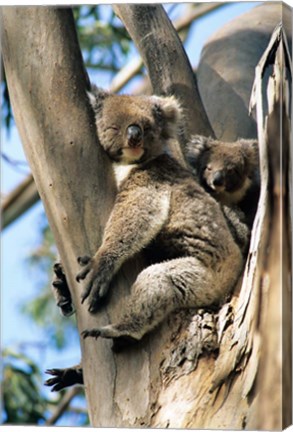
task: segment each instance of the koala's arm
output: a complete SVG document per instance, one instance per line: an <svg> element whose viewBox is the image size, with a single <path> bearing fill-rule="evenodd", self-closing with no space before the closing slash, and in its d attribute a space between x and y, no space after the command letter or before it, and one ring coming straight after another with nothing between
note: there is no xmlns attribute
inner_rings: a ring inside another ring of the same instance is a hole
<svg viewBox="0 0 293 432"><path fill-rule="evenodd" d="M166 221L169 213L170 197L169 191L153 189L149 187L139 187L131 190L123 191L118 194L115 204L105 229L102 243L96 254L90 259L80 259L79 261L84 267L77 276L78 281L86 278L86 282L82 297L82 302L88 297L89 312L95 312L99 304L99 300L106 295L110 282L123 263L140 251L150 243L159 232Z"/></svg>

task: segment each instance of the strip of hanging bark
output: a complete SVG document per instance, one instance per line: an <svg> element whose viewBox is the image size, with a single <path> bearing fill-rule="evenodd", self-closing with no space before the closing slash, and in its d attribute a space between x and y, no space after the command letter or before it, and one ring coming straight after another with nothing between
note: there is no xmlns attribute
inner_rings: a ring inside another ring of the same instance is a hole
<svg viewBox="0 0 293 432"><path fill-rule="evenodd" d="M288 194L289 156L289 117L285 110L291 97L283 91L290 88L291 73L288 68L285 80L283 72L290 63L289 53L284 42L285 37L281 25L274 32L270 42L256 69L256 76L251 101L251 110L256 104L257 112L258 132L261 166L261 195L253 231L250 251L240 295L235 304L235 317L232 325L224 335L219 358L216 363L212 390L229 380L237 381L235 374L240 374L238 379L243 381L242 394L243 398L253 394L251 401L256 400L257 415L252 415L250 410L245 418L246 427L256 429L281 429L291 424L291 354L291 344L290 335L286 328L291 328L291 271L290 267L291 247L290 232L284 233L284 227L290 228L290 215ZM282 327L286 337L281 338ZM287 359L283 354L285 348ZM283 137L281 132L283 123ZM282 407L282 393L284 397Z"/></svg>
<svg viewBox="0 0 293 432"><path fill-rule="evenodd" d="M161 95L173 94L178 97L186 113L185 122L185 135L187 138L192 134L196 133L208 136L214 136L213 131L200 98L195 78L189 61L177 33L161 5L150 5L120 4L114 6L114 10L123 22L132 39L137 46L149 74L154 93Z"/></svg>
<svg viewBox="0 0 293 432"><path fill-rule="evenodd" d="M264 131L268 161L267 168L270 209L267 242L267 251L263 264L263 276L262 299L259 320L259 328L262 338L262 348L258 379L259 390L261 395L261 402L259 406L259 421L258 428L267 429L284 429L292 423L292 382L291 353L292 349L290 331L292 327L292 288L291 267L292 247L291 240L292 236L290 220L292 215L290 206L289 191L289 171L291 171L292 155L290 145L290 122L291 114L290 110L292 78L291 60L283 29L281 25L275 30L271 46L271 50L260 66L259 75L264 79L266 69L271 69L271 73L268 79L267 90L268 114L265 120ZM256 103L259 103L258 97L260 89L256 93ZM260 88L260 83L256 82L256 87Z"/></svg>

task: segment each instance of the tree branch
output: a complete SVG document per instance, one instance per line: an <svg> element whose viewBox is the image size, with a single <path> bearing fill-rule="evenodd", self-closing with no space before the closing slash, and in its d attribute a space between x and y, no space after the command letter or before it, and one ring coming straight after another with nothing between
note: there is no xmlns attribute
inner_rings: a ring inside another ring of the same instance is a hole
<svg viewBox="0 0 293 432"><path fill-rule="evenodd" d="M32 175L30 174L8 195L5 198L2 203L1 208L3 218L2 221L2 230L15 220L39 200L39 194L36 188Z"/></svg>
<svg viewBox="0 0 293 432"><path fill-rule="evenodd" d="M191 23L195 20L203 16L212 11L224 6L224 4L218 3L211 3L207 4L200 4L195 6L194 4L189 8L188 12L184 14L173 22L174 27L178 33L185 30L191 25ZM143 61L140 56L133 59L117 73L112 82L109 89L113 92L117 92L127 84L133 77L137 75L143 66Z"/></svg>
<svg viewBox="0 0 293 432"><path fill-rule="evenodd" d="M208 136L213 134L213 132L201 101L194 75L188 59L177 34L162 6L158 5L150 5L120 4L114 6L114 10L123 22L131 37L137 46L145 65L148 70L154 93L159 94L174 94L180 100L185 112L185 134L187 138L190 134L197 133Z"/></svg>
<svg viewBox="0 0 293 432"><path fill-rule="evenodd" d="M54 425L69 407L71 402L74 398L76 396L81 393L81 390L78 386L67 391L56 408L54 412L50 418L46 421L45 425L48 426Z"/></svg>

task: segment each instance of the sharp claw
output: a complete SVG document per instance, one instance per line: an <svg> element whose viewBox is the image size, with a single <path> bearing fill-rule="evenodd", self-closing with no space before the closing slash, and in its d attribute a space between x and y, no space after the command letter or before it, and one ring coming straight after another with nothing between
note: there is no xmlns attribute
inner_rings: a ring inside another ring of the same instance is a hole
<svg viewBox="0 0 293 432"><path fill-rule="evenodd" d="M94 305L90 305L88 309L88 312L92 314L96 312L97 311L97 307Z"/></svg>
<svg viewBox="0 0 293 432"><path fill-rule="evenodd" d="M76 279L77 282L80 282L80 280L84 280L90 271L90 268L86 269L85 269L77 274Z"/></svg>
<svg viewBox="0 0 293 432"><path fill-rule="evenodd" d="M63 389L65 387L62 385L56 384L56 385L52 387L51 392L56 392Z"/></svg>
<svg viewBox="0 0 293 432"><path fill-rule="evenodd" d="M96 340L100 335L101 334L100 330L96 329L92 329L94 330L85 330L81 333L81 337L82 335L83 339L86 339L88 337L94 337Z"/></svg>
<svg viewBox="0 0 293 432"><path fill-rule="evenodd" d="M82 266L84 266L88 264L90 262L91 258L92 257L85 255L87 256L81 256L77 258L78 264Z"/></svg>
<svg viewBox="0 0 293 432"><path fill-rule="evenodd" d="M63 286L64 286L64 281L63 281L59 279L58 280L54 280L52 283L53 286L57 288L59 288Z"/></svg>
<svg viewBox="0 0 293 432"><path fill-rule="evenodd" d="M82 279L80 275L78 274L76 277L76 281L79 282L80 282L81 278Z"/></svg>
<svg viewBox="0 0 293 432"><path fill-rule="evenodd" d="M82 335L83 339L86 339L89 335L89 331L87 330L85 330L81 332L81 337Z"/></svg>
<svg viewBox="0 0 293 432"><path fill-rule="evenodd" d="M81 298L81 304L83 304L85 300L86 300L90 293L90 290L88 289L86 289L82 295Z"/></svg>
<svg viewBox="0 0 293 432"><path fill-rule="evenodd" d="M62 265L59 263L55 263L53 267L53 271L54 271L57 277L61 278L65 278L64 271L63 273Z"/></svg>
<svg viewBox="0 0 293 432"><path fill-rule="evenodd" d="M56 369L48 369L44 372L47 374L59 376L61 374L60 370Z"/></svg>

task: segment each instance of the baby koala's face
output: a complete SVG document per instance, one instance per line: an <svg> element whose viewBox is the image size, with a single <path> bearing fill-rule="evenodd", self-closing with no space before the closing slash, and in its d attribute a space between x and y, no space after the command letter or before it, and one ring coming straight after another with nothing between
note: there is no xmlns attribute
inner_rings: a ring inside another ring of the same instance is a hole
<svg viewBox="0 0 293 432"><path fill-rule="evenodd" d="M102 146L112 160L117 163L124 164L131 164L144 162L161 154L165 151L167 145L169 140L177 137L177 132L178 122L181 114L180 107L175 98L171 97L117 95L103 92L100 96L99 90L95 90L94 94L90 95L90 100L95 111L98 136Z"/></svg>
<svg viewBox="0 0 293 432"><path fill-rule="evenodd" d="M229 193L233 193L245 187L247 176L247 166L246 159L238 146L234 146L233 143L222 143L222 145L216 148L212 148L204 152L200 165L200 176L209 188L213 190L217 194L221 194L225 192Z"/></svg>
<svg viewBox="0 0 293 432"><path fill-rule="evenodd" d="M224 204L237 204L241 201L252 184L253 179L258 171L258 145L256 140L251 140L241 139L235 142L224 142L197 135L192 138L191 142L187 144L187 158L189 158L191 165L196 168L197 174L202 185Z"/></svg>

